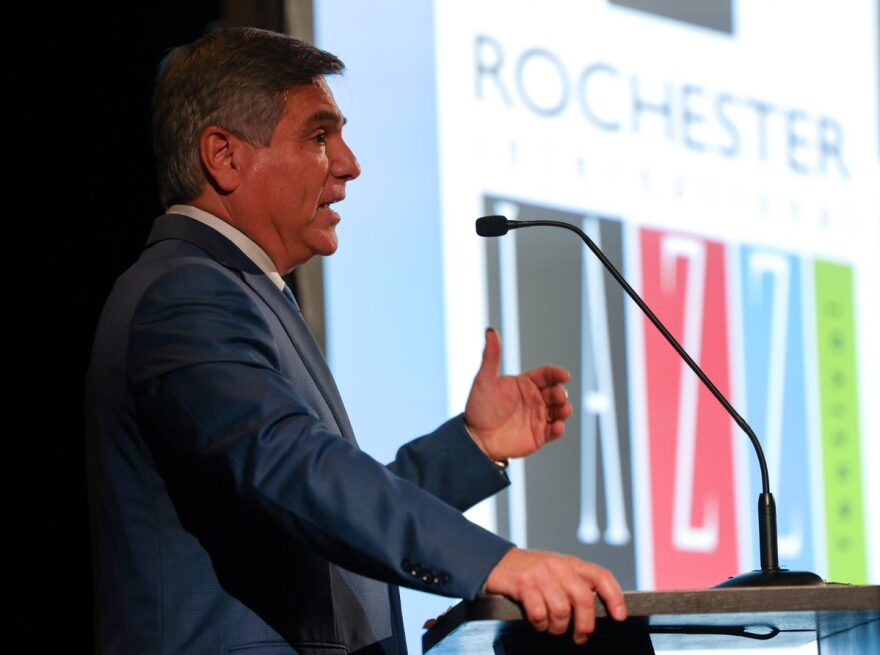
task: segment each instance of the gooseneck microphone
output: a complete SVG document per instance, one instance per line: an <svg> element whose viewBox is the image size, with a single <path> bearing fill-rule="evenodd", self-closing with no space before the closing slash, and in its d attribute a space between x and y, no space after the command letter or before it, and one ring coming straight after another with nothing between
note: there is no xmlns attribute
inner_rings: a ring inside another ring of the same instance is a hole
<svg viewBox="0 0 880 655"><path fill-rule="evenodd" d="M761 569L736 576L715 586L722 587L798 586L823 585L824 581L816 573L790 570L780 568L778 558L778 540L775 501L770 491L769 476L765 458L760 442L752 429L694 360L690 356L660 320L588 235L575 225L563 222L546 220L526 221L508 220L505 216L493 215L477 219L476 224L477 235L485 237L496 237L505 235L509 230L535 226L546 226L562 228L577 234L640 309L749 438L755 450L761 471L762 491L759 496L758 509Z"/></svg>

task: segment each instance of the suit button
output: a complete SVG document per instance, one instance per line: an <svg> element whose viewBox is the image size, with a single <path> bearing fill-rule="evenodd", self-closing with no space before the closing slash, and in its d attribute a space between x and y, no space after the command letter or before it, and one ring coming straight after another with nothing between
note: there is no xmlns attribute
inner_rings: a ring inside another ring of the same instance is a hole
<svg viewBox="0 0 880 655"><path fill-rule="evenodd" d="M440 575L440 578L441 584L445 584L444 585L448 583L450 579L449 575L444 573Z"/></svg>

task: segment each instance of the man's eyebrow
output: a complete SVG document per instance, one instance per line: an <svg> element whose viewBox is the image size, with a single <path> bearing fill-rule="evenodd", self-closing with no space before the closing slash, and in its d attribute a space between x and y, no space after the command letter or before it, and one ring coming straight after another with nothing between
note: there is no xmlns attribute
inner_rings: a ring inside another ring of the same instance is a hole
<svg viewBox="0 0 880 655"><path fill-rule="evenodd" d="M342 127L347 123L347 119L340 113L329 109L325 109L314 112L307 120L306 123L309 126L320 123L330 122L335 123L340 123Z"/></svg>

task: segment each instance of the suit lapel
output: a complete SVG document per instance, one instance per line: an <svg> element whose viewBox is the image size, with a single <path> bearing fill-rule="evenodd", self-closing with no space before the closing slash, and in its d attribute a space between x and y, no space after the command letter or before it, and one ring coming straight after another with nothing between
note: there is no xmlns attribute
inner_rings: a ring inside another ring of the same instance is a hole
<svg viewBox="0 0 880 655"><path fill-rule="evenodd" d="M240 271L244 281L275 313L331 411L341 433L347 439L356 443L352 428L338 390L323 354L300 313L295 310L277 287L250 258L234 244L214 229L188 217L176 215L164 215L155 221L147 243L148 247L163 240L176 239L186 241L198 247L223 265Z"/></svg>
<svg viewBox="0 0 880 655"><path fill-rule="evenodd" d="M339 392L325 358L302 316L290 303L270 279L261 272L257 274L243 272L244 281L261 297L277 316L312 378L328 405L343 436L351 441L356 441Z"/></svg>

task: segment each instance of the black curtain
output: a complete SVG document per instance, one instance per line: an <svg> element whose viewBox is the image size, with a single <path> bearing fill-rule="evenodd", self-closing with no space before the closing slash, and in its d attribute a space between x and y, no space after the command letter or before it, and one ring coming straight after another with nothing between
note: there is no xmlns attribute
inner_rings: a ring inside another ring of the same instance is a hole
<svg viewBox="0 0 880 655"><path fill-rule="evenodd" d="M90 6L74 17L62 42L68 43L58 65L69 72L69 78L58 92L57 105L63 109L63 142L67 152L70 188L65 190L57 208L59 228L55 234L65 258L52 268L65 300L78 310L57 329L70 380L60 379L60 409L52 393L52 411L63 417L63 435L52 442L61 445L57 453L62 472L58 487L65 492L52 495L62 502L54 508L55 524L46 526L56 537L63 535L60 561L61 574L53 583L55 601L45 611L76 630L63 636L67 646L82 644L87 652L94 650L92 578L92 565L85 464L84 379L97 317L116 277L137 259L154 218L160 214L149 126L152 85L158 63L170 47L196 39L222 19L223 3L219 0L194 0L187 2L167 0L124 1Z"/></svg>

